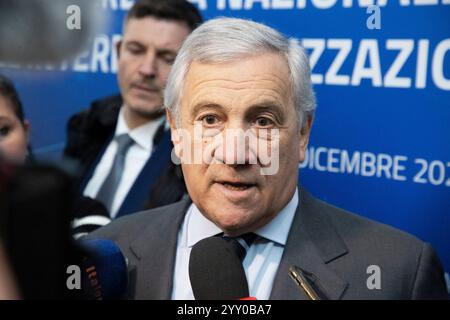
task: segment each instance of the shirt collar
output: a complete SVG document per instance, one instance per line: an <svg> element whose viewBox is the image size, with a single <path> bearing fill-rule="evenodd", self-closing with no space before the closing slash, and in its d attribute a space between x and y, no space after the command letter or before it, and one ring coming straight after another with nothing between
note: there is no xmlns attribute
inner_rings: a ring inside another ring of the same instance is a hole
<svg viewBox="0 0 450 320"><path fill-rule="evenodd" d="M141 147L148 151L151 151L153 147L153 139L156 132L160 126L163 121L166 121L164 116L155 120L153 120L132 130L129 129L125 121L124 116L124 107L122 107L119 113L119 115L115 133L115 136L118 136L122 134L129 134L132 139Z"/></svg>
<svg viewBox="0 0 450 320"><path fill-rule="evenodd" d="M257 235L271 241L275 242L284 246L286 243L289 232L299 201L299 191L297 187L294 195L286 206L275 216L270 223L253 232ZM218 234L223 231L203 215L194 203L192 203L186 215L187 223L187 239L186 243L187 247L191 247L201 240Z"/></svg>
<svg viewBox="0 0 450 320"><path fill-rule="evenodd" d="M201 240L218 234L223 231L218 227L211 221L206 218L200 211L194 203L192 203L188 211L187 218L188 219L187 224L187 247L191 247Z"/></svg>
<svg viewBox="0 0 450 320"><path fill-rule="evenodd" d="M280 213L273 218L272 221L255 232L258 235L271 241L275 242L284 246L286 243L289 232L299 203L299 191L297 187L294 195L286 206L282 209Z"/></svg>

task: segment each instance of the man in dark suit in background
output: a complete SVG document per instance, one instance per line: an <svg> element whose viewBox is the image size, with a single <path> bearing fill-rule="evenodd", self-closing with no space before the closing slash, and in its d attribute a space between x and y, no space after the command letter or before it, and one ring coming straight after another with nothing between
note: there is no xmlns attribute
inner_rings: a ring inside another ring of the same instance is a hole
<svg viewBox="0 0 450 320"><path fill-rule="evenodd" d="M286 38L273 29L258 23L237 19L221 18L208 21L193 32L183 44L169 77L164 99L177 155L181 161L185 181L190 198L168 206L142 212L119 219L91 234L89 238L107 238L117 242L128 259L131 277L127 297L134 299L193 299L194 295L189 268L192 248L202 241L226 235L229 242L238 242L244 250L240 252L250 295L259 299L307 299L312 297L290 277L291 268L302 271L319 297L329 299L446 299L447 295L442 268L431 246L398 230L355 215L316 199L298 184L298 164L304 160L315 109L315 101L307 55L296 39ZM224 272L216 264L215 275Z"/></svg>
<svg viewBox="0 0 450 320"><path fill-rule="evenodd" d="M177 201L185 194L185 188L180 168L173 165L170 157L172 146L163 108L163 92L172 64L181 45L190 32L203 21L196 7L184 0L140 0L135 3L125 18L123 39L117 44L118 62L118 81L120 89L120 95L95 101L90 108L75 115L70 120L68 126L68 138L64 153L65 157L77 160L80 165L80 189L84 196L93 198L103 203L112 218L131 213L146 208L151 208ZM78 231L84 233L97 227L93 221L107 223L109 218L104 219L87 219L88 225L80 221L76 222L76 227L82 227Z"/></svg>

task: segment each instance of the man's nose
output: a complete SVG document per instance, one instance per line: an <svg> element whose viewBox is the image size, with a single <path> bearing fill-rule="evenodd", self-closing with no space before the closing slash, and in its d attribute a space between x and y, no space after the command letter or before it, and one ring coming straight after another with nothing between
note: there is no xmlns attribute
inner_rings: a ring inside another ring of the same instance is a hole
<svg viewBox="0 0 450 320"><path fill-rule="evenodd" d="M231 130L227 130L227 132L222 135L222 141L218 145L214 153L214 158L219 161L228 165L232 166L236 166L253 164L257 163L256 157L256 153L252 145L254 143L250 137L240 130L236 131Z"/></svg>
<svg viewBox="0 0 450 320"><path fill-rule="evenodd" d="M143 76L146 77L155 78L157 74L157 70L156 55L153 51L149 51L144 58L144 59L140 65L139 69L139 73Z"/></svg>

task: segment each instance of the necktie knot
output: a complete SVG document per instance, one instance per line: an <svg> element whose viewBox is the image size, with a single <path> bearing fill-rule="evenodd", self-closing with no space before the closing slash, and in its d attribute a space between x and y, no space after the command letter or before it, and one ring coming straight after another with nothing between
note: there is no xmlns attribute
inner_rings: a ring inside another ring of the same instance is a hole
<svg viewBox="0 0 450 320"><path fill-rule="evenodd" d="M231 248L237 255L240 259L242 261L243 261L250 247L256 239L257 235L253 233L247 233L237 237L230 237L223 234L218 235L220 236L229 243Z"/></svg>
<svg viewBox="0 0 450 320"><path fill-rule="evenodd" d="M126 154L128 150L134 142L132 138L127 134L126 133L118 136L114 139L116 140L118 145L117 150L117 155L124 155Z"/></svg>

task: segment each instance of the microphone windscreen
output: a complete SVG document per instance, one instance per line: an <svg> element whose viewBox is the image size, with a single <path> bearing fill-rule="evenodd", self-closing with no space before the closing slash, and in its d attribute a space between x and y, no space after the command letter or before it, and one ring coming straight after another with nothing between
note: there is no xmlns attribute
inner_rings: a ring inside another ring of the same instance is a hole
<svg viewBox="0 0 450 320"><path fill-rule="evenodd" d="M220 237L210 237L200 241L193 246L190 256L189 265L189 276L194 296L196 300L230 300L243 298L249 296L248 285L244 269L240 260L227 241Z"/></svg>
<svg viewBox="0 0 450 320"><path fill-rule="evenodd" d="M0 62L15 63L49 63L60 62L66 59L73 57L85 49L94 36L106 24L101 0L56 0L1 0L0 5L0 57Z"/></svg>
<svg viewBox="0 0 450 320"><path fill-rule="evenodd" d="M101 215L105 215L108 216L108 213L106 207L100 202L92 198L84 196L82 196L75 200L75 201L73 210L76 217L87 216L88 214L97 213Z"/></svg>
<svg viewBox="0 0 450 320"><path fill-rule="evenodd" d="M104 239L80 240L81 247L88 252L87 259L84 260L82 270L83 278L82 288L87 292L93 292L94 297L99 300L118 299L122 298L126 291L128 284L128 273L126 260L119 247L113 241ZM92 294L88 294L87 296L92 296Z"/></svg>
<svg viewBox="0 0 450 320"><path fill-rule="evenodd" d="M85 196L81 196L76 199L73 208L73 215L74 219L71 224L72 230L72 234L75 239L78 239L87 234L97 229L110 223L111 219L108 211L104 205L97 200Z"/></svg>

